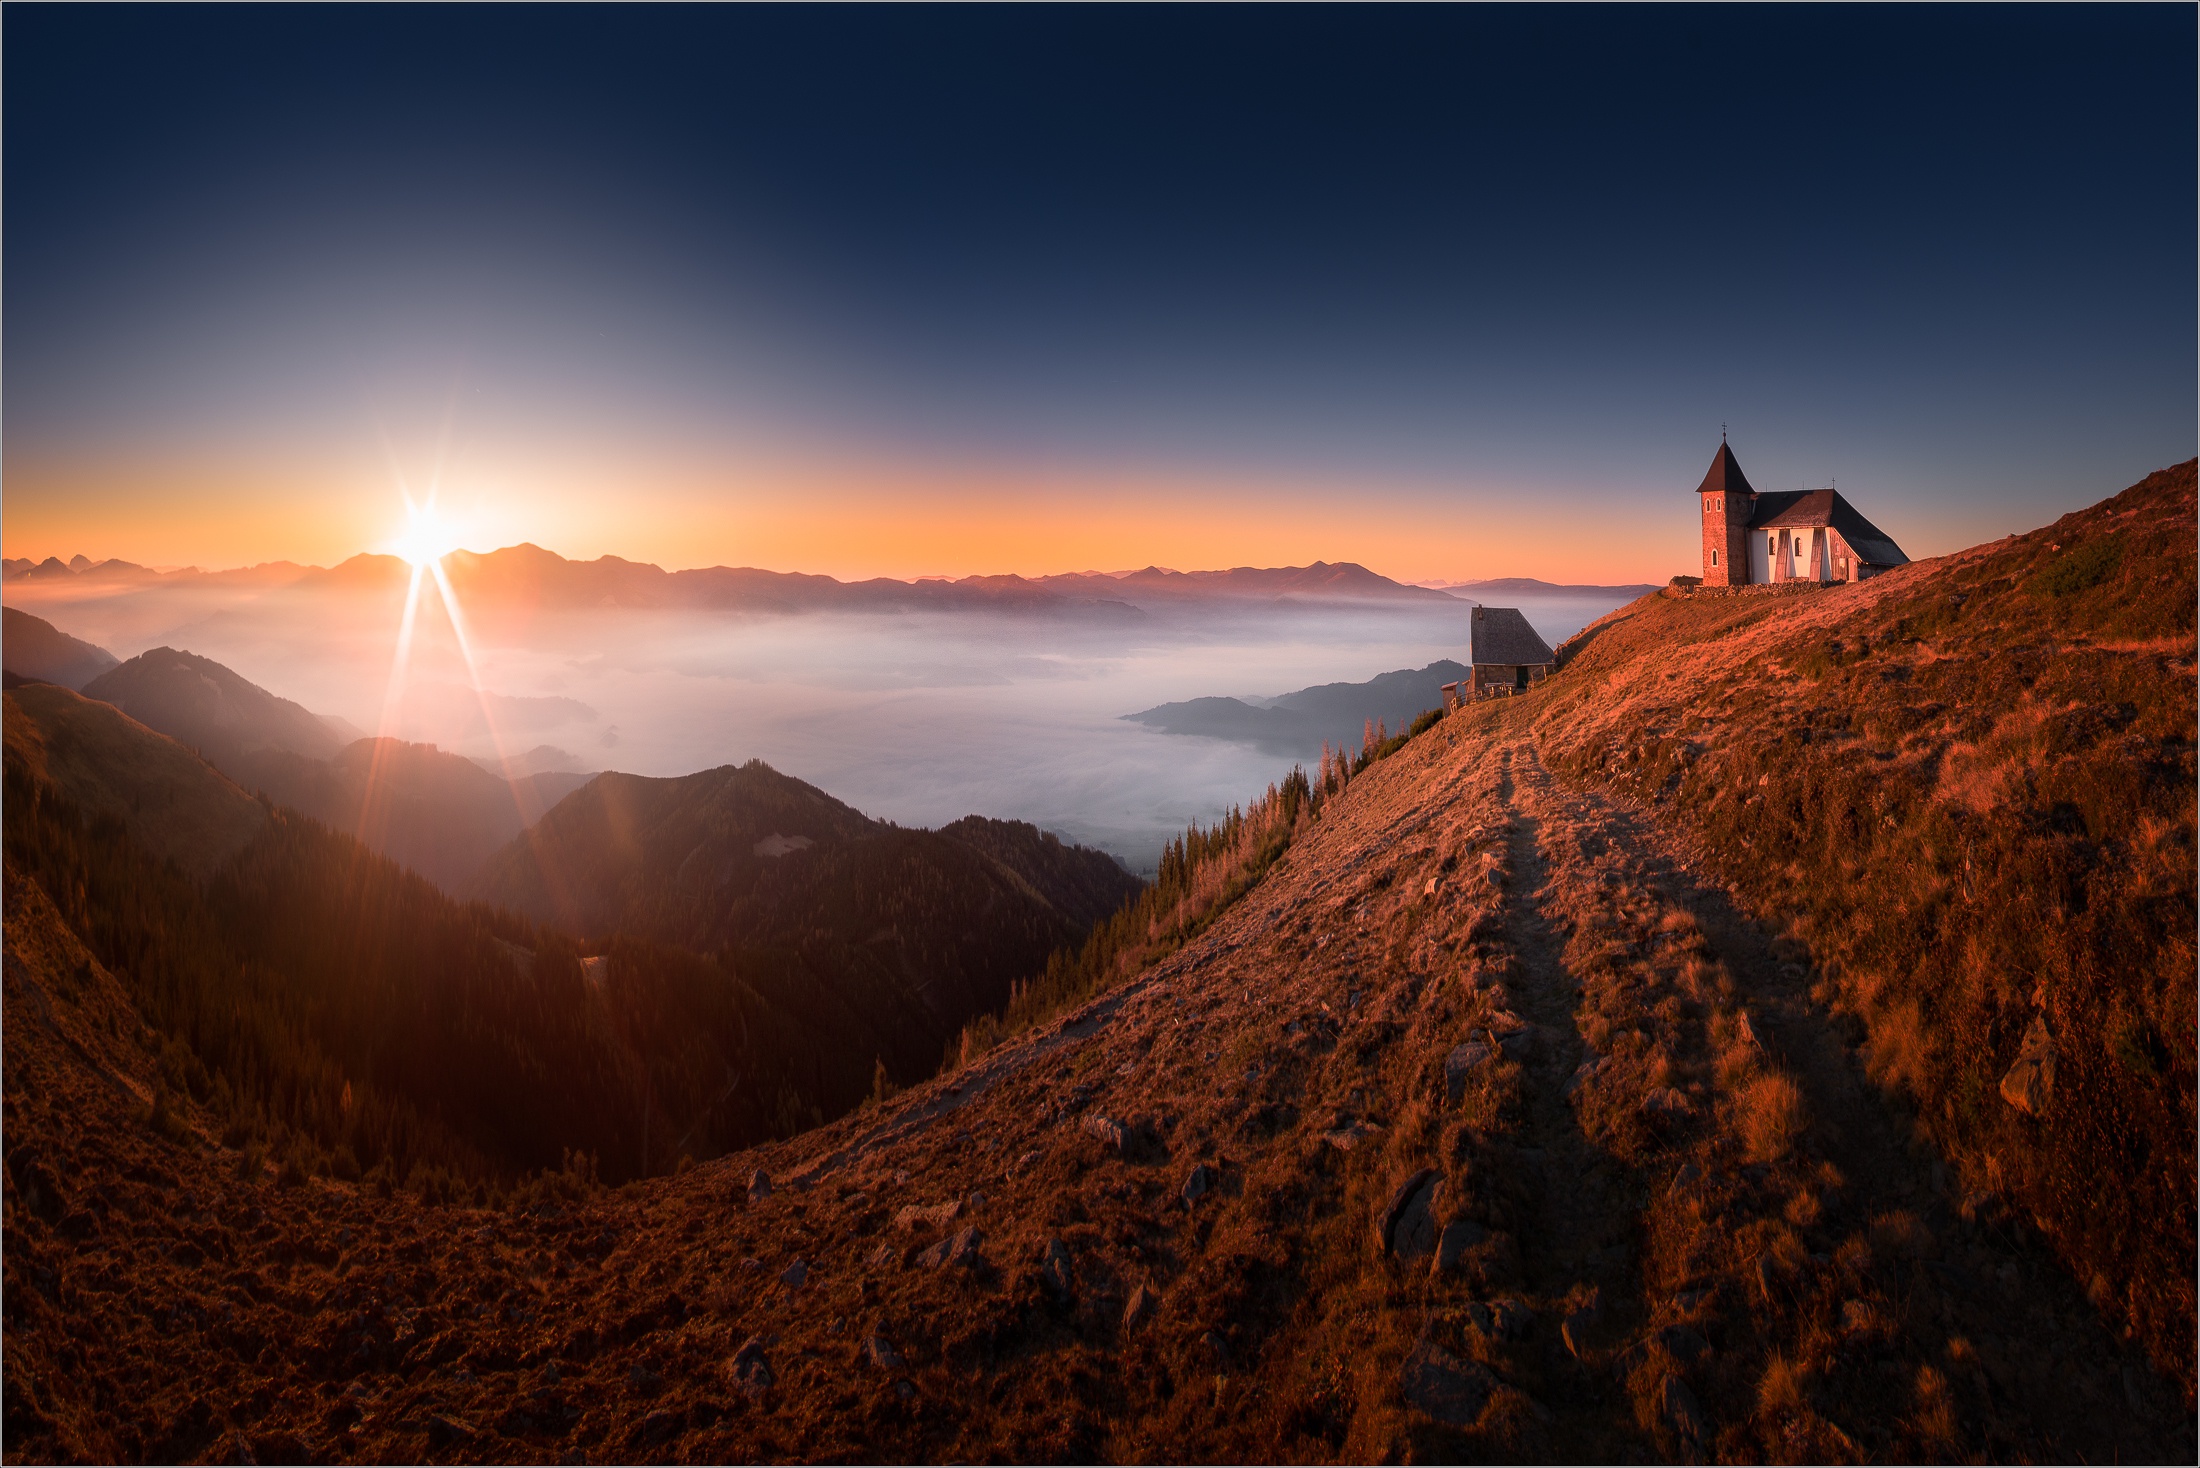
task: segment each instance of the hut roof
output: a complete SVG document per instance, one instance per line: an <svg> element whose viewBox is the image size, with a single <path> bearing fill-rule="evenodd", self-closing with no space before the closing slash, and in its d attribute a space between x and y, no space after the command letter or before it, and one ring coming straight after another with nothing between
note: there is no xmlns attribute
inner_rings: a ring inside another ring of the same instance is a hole
<svg viewBox="0 0 2200 1468"><path fill-rule="evenodd" d="M1476 606L1471 613L1470 661L1478 665L1517 666L1555 664L1555 655L1518 609Z"/></svg>

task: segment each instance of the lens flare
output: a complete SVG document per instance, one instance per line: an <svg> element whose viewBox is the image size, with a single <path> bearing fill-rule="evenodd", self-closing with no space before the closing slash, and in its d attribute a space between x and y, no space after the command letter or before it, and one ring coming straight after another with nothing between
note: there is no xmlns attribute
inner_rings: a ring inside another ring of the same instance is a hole
<svg viewBox="0 0 2200 1468"><path fill-rule="evenodd" d="M401 557L417 569L435 565L457 548L457 529L438 514L433 496L416 506L408 496L406 500L407 528L389 543L390 552Z"/></svg>

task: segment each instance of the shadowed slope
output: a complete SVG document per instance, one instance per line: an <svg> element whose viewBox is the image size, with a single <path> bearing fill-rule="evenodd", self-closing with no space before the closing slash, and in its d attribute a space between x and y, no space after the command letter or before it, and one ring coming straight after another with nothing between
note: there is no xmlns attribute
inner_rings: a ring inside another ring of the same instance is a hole
<svg viewBox="0 0 2200 1468"><path fill-rule="evenodd" d="M88 818L126 822L142 848L156 860L174 860L186 871L203 878L231 858L267 827L270 816L261 804L176 741L142 725L110 705L55 686L28 685L4 693L6 751L11 765L19 764L36 783L52 788Z"/></svg>
<svg viewBox="0 0 2200 1468"><path fill-rule="evenodd" d="M313 758L327 758L342 742L328 725L297 703L277 697L210 659L162 646L135 657L86 684L85 695L114 705L132 717L203 753L208 760L225 769L245 756L271 750L287 751Z"/></svg>
<svg viewBox="0 0 2200 1468"><path fill-rule="evenodd" d="M118 664L118 660L104 649L66 634L44 620L11 607L0 609L0 648L6 671L19 677L58 684L75 690Z"/></svg>
<svg viewBox="0 0 2200 1468"><path fill-rule="evenodd" d="M1082 938L1089 912L1130 881L1106 855L980 825L978 842L875 822L812 787L755 762L667 780L607 773L573 794L483 866L470 893L586 938L618 931L717 955L768 995L880 1056L898 1079L925 1075L967 1019L1005 1003L1011 983L1042 970L1051 951Z"/></svg>

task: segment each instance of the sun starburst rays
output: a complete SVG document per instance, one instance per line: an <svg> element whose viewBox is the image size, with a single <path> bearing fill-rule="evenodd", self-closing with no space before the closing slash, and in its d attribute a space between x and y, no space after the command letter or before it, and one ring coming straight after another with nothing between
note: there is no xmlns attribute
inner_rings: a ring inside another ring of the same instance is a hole
<svg viewBox="0 0 2200 1468"><path fill-rule="evenodd" d="M405 529L386 544L389 551L408 562L410 573L364 793L360 827L363 832L372 828L375 808L386 792L389 760L401 730L420 627L424 591L432 585L496 759L499 773L524 821L527 804L511 773L511 757L483 677L482 667L457 591L443 562L458 548L456 527L439 513L440 452L438 473L417 500L392 457L392 472L405 514Z"/></svg>

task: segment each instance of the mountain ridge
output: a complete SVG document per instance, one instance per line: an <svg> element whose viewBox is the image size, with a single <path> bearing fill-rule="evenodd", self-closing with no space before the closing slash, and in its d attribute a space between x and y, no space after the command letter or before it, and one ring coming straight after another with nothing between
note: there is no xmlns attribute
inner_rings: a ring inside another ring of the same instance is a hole
<svg viewBox="0 0 2200 1468"><path fill-rule="evenodd" d="M0 652L8 674L58 684L75 690L119 664L119 659L105 649L60 631L52 623L12 607L0 608Z"/></svg>
<svg viewBox="0 0 2200 1468"><path fill-rule="evenodd" d="M827 575L725 566L671 570L610 555L587 561L570 560L526 542L484 553L453 551L442 565L461 593L493 601L574 610L612 605L776 612L819 610L879 611L992 610L1110 616L1133 621L1143 610L1208 599L1238 602L1317 601L1430 602L1443 594L1391 580L1354 563L1182 572L1153 567L1125 573L1063 573L1029 577L1011 574L901 580L883 577L844 581ZM191 568L164 574L115 560L74 570L57 559L8 561L7 581L47 582L66 579L150 584L218 582L386 589L406 585L413 569L397 556L366 552L327 568L301 567L284 561L217 573Z"/></svg>

